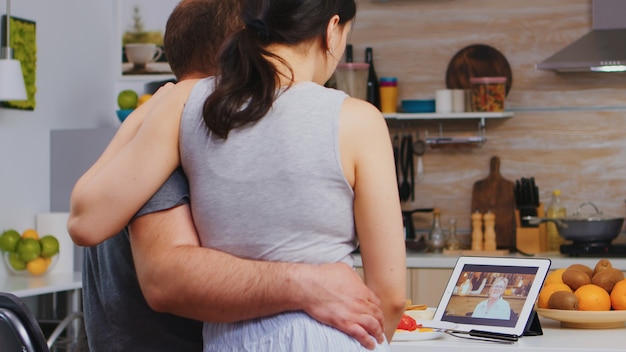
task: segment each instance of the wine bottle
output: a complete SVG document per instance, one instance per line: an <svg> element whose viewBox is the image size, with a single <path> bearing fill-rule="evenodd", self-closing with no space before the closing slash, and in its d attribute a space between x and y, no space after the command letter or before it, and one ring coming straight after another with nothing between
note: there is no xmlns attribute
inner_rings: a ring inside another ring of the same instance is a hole
<svg viewBox="0 0 626 352"><path fill-rule="evenodd" d="M351 44L347 44L345 52L345 62L348 63L352 63L353 61L353 45Z"/></svg>
<svg viewBox="0 0 626 352"><path fill-rule="evenodd" d="M380 110L381 109L380 100L380 95L378 78L375 69L373 59L373 51L371 47L367 47L365 50L365 60L369 65L369 69L367 83L367 101L371 103L375 106Z"/></svg>

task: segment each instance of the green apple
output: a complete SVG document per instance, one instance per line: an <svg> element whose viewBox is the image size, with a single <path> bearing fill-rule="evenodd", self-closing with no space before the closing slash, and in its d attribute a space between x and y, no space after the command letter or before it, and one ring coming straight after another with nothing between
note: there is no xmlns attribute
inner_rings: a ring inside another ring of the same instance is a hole
<svg viewBox="0 0 626 352"><path fill-rule="evenodd" d="M59 251L60 246L57 238L51 235L47 235L39 239L41 246L41 251L40 255L45 258L49 258L57 254Z"/></svg>
<svg viewBox="0 0 626 352"><path fill-rule="evenodd" d="M11 229L12 230L7 230L3 232L0 236L0 250L8 252L15 252L17 247L18 242L20 241L21 237L20 233L15 230Z"/></svg>
<svg viewBox="0 0 626 352"><path fill-rule="evenodd" d="M17 249L16 251L19 256L19 259L25 262L28 262L40 256L41 250L41 246L40 241L32 238L24 238L19 241L17 245Z"/></svg>

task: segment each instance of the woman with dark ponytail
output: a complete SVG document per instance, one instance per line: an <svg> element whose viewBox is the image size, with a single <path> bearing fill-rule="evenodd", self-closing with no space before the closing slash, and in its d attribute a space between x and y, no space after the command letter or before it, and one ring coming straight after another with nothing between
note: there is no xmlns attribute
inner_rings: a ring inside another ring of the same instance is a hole
<svg viewBox="0 0 626 352"><path fill-rule="evenodd" d="M387 126L380 112L370 104L323 85L333 73L345 49L356 11L355 0L244 0L242 7L243 28L228 39L222 49L216 76L201 80L182 82L164 89L167 98L148 115L133 139L96 178L102 198L93 200L117 205L107 210L110 218L132 215L159 187L175 168L182 164L190 183L192 213L201 244L242 257L266 261L299 262L321 265L340 262L353 265L352 253L359 247L366 285L379 297L383 318L386 340L390 341L405 307L405 246L393 155ZM349 335L317 321L301 310L241 322L213 321L204 323L205 351L361 351L366 349ZM389 351L388 342L376 343L377 351Z"/></svg>

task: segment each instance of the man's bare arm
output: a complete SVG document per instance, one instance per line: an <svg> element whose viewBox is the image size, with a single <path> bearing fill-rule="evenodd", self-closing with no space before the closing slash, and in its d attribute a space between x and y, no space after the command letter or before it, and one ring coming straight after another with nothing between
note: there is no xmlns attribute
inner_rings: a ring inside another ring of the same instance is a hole
<svg viewBox="0 0 626 352"><path fill-rule="evenodd" d="M314 265L244 260L216 250L200 247L188 204L167 210L142 216L134 220L130 226L133 255L141 288L149 304L153 309L203 321L230 322L260 317L293 310L303 310L317 320L343 331L369 348L375 347L371 335L381 342L383 334L382 325L383 317L378 298L365 286L359 276L348 265L341 263L322 265Z"/></svg>

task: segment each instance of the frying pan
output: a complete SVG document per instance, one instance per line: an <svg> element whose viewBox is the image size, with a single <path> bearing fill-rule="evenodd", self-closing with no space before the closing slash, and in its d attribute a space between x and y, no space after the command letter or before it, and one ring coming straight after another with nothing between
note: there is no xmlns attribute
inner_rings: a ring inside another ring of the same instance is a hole
<svg viewBox="0 0 626 352"><path fill-rule="evenodd" d="M538 224L542 222L552 222L556 224L559 234L562 238L576 242L594 243L601 242L609 242L614 239L620 234L624 221L624 217L616 217L604 215L593 202L586 202L581 204L573 215L560 218L527 217L530 224ZM592 206L595 210L595 214L585 215L581 215L581 209L587 205Z"/></svg>

